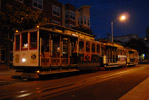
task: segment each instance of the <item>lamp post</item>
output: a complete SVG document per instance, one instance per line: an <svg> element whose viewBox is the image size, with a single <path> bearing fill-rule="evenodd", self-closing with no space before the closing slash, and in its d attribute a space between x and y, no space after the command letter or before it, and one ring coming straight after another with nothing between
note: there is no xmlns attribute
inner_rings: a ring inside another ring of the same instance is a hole
<svg viewBox="0 0 149 100"><path fill-rule="evenodd" d="M112 19L111 24L111 31L112 43L113 41L113 25L114 21Z"/></svg>
<svg viewBox="0 0 149 100"><path fill-rule="evenodd" d="M111 33L112 43L113 41L113 25L116 20L112 20L111 23ZM119 20L122 21L126 20L126 16L124 15L123 15L119 17Z"/></svg>

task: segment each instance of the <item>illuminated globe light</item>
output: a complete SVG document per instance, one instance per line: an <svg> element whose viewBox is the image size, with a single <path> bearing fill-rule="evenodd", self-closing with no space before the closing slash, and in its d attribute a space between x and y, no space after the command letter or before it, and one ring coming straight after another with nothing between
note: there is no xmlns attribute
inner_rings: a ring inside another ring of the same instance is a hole
<svg viewBox="0 0 149 100"><path fill-rule="evenodd" d="M35 26L38 28L39 28L39 25Z"/></svg>
<svg viewBox="0 0 149 100"><path fill-rule="evenodd" d="M126 19L126 15L125 17L124 15L120 17L120 20L123 21Z"/></svg>
<svg viewBox="0 0 149 100"><path fill-rule="evenodd" d="M18 30L15 31L18 32Z"/></svg>
<svg viewBox="0 0 149 100"><path fill-rule="evenodd" d="M23 63L26 62L26 58L22 58L22 61Z"/></svg>
<svg viewBox="0 0 149 100"><path fill-rule="evenodd" d="M35 72L40 73L40 71L38 70Z"/></svg>

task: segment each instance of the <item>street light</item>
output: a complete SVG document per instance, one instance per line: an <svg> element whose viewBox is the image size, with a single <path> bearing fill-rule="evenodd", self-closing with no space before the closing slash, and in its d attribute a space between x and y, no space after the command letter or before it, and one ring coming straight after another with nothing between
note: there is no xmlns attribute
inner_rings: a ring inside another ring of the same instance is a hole
<svg viewBox="0 0 149 100"><path fill-rule="evenodd" d="M111 35L112 39L112 43L113 41L113 23L117 20L112 20L111 23L111 31L112 37ZM126 16L124 15L123 15L119 17L119 20L122 21L126 20Z"/></svg>

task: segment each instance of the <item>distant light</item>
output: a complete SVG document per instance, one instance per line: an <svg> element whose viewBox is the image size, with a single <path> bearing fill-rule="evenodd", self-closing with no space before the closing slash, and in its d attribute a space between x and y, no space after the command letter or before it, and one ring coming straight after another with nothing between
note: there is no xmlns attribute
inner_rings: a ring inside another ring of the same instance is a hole
<svg viewBox="0 0 149 100"><path fill-rule="evenodd" d="M37 25L37 28L39 28L39 25Z"/></svg>
<svg viewBox="0 0 149 100"><path fill-rule="evenodd" d="M147 38L144 38L144 40L147 40Z"/></svg>
<svg viewBox="0 0 149 100"><path fill-rule="evenodd" d="M24 43L24 48L27 48L28 46L27 42L25 45Z"/></svg>
<svg viewBox="0 0 149 100"><path fill-rule="evenodd" d="M22 58L22 61L23 63L26 62L26 58Z"/></svg>
<svg viewBox="0 0 149 100"><path fill-rule="evenodd" d="M17 96L16 98L20 98L25 97L31 95L31 93L25 93L27 94L22 94Z"/></svg>
<svg viewBox="0 0 149 100"><path fill-rule="evenodd" d="M60 51L60 47L57 47L57 51L59 52Z"/></svg>
<svg viewBox="0 0 149 100"><path fill-rule="evenodd" d="M145 54L142 54L143 57L145 57Z"/></svg>
<svg viewBox="0 0 149 100"><path fill-rule="evenodd" d="M38 70L35 72L40 73L40 71Z"/></svg>
<svg viewBox="0 0 149 100"><path fill-rule="evenodd" d="M18 32L18 30L15 31Z"/></svg>

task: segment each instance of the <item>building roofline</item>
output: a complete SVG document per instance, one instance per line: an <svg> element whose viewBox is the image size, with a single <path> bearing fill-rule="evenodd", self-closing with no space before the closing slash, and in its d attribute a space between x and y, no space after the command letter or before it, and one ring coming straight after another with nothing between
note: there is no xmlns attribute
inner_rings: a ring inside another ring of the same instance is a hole
<svg viewBox="0 0 149 100"><path fill-rule="evenodd" d="M84 5L82 6L76 10L79 10L84 7L89 8L90 8L92 7L88 5Z"/></svg>
<svg viewBox="0 0 149 100"><path fill-rule="evenodd" d="M115 36L112 38L122 37L135 35L139 38L138 34L127 34L127 35Z"/></svg>

